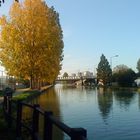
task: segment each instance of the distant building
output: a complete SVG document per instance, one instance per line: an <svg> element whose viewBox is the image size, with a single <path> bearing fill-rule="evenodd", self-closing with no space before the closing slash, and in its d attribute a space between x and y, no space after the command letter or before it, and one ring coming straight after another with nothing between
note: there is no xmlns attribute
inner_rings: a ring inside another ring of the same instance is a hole
<svg viewBox="0 0 140 140"><path fill-rule="evenodd" d="M2 90L6 87L9 87L15 89L15 81L14 77L4 76L0 76L0 90Z"/></svg>
<svg viewBox="0 0 140 140"><path fill-rule="evenodd" d="M83 72L78 72L77 75L79 77L85 77L83 76L88 77L94 77L93 74L94 73L89 71L85 71Z"/></svg>
<svg viewBox="0 0 140 140"><path fill-rule="evenodd" d="M74 73L71 74L72 77L76 77L76 74Z"/></svg>
<svg viewBox="0 0 140 140"><path fill-rule="evenodd" d="M83 72L83 76L89 77L93 77L93 73L88 71L84 71L86 72Z"/></svg>
<svg viewBox="0 0 140 140"><path fill-rule="evenodd" d="M77 75L78 77L82 77L83 75L83 73L82 72L78 72Z"/></svg>

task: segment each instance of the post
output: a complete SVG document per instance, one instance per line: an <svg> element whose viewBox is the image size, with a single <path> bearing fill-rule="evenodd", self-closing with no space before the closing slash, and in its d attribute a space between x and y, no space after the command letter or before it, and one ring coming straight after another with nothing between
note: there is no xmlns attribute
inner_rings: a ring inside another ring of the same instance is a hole
<svg viewBox="0 0 140 140"><path fill-rule="evenodd" d="M111 57L110 58L110 65L112 71L112 58L117 57L120 55L116 55Z"/></svg>
<svg viewBox="0 0 140 140"><path fill-rule="evenodd" d="M35 104L33 108L33 115L32 128L33 129L32 140L37 140L37 137L39 129L39 111L36 109L40 107L40 105L39 104Z"/></svg>
<svg viewBox="0 0 140 140"><path fill-rule="evenodd" d="M8 113L8 96L4 95L3 108L4 117L6 122L10 122L7 120L9 120Z"/></svg>
<svg viewBox="0 0 140 140"><path fill-rule="evenodd" d="M81 128L71 128L71 140L86 140L87 135L87 131L85 129Z"/></svg>
<svg viewBox="0 0 140 140"><path fill-rule="evenodd" d="M52 140L52 135L53 125L50 119L48 118L52 115L54 114L50 111L49 112L45 111L44 116L44 140Z"/></svg>
<svg viewBox="0 0 140 140"><path fill-rule="evenodd" d="M8 126L11 127L12 123L11 108L12 110L11 103L12 105L11 97L8 97L8 107L7 111L8 115Z"/></svg>
<svg viewBox="0 0 140 140"><path fill-rule="evenodd" d="M112 86L112 58L117 57L120 55L116 55L111 57L110 58L110 62L111 74L111 79L110 83Z"/></svg>
<svg viewBox="0 0 140 140"><path fill-rule="evenodd" d="M16 127L16 136L17 140L21 140L22 138L22 126L21 121L22 123L22 103L19 101L17 101L17 114Z"/></svg>
<svg viewBox="0 0 140 140"><path fill-rule="evenodd" d="M3 107L4 113L6 112L7 108L7 97L8 96L4 95Z"/></svg>

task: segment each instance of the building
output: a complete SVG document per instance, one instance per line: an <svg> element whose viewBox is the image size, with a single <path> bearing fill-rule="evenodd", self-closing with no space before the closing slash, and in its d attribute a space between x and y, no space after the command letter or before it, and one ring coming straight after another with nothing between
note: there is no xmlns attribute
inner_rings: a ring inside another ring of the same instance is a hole
<svg viewBox="0 0 140 140"><path fill-rule="evenodd" d="M84 71L86 72L83 72L83 76L88 77L93 77L93 73L88 71Z"/></svg>

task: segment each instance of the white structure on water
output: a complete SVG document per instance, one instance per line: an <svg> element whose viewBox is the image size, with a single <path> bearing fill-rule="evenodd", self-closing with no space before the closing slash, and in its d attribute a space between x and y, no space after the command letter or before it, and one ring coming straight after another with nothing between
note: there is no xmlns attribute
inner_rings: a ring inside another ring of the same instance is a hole
<svg viewBox="0 0 140 140"><path fill-rule="evenodd" d="M134 81L139 88L140 86L140 77L138 78Z"/></svg>

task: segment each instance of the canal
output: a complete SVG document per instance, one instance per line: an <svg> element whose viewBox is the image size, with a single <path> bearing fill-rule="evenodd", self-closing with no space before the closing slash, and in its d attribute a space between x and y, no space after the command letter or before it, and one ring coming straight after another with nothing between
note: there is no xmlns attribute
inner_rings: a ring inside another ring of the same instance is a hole
<svg viewBox="0 0 140 140"><path fill-rule="evenodd" d="M32 103L38 103L46 110L52 110L57 118L71 127L82 127L87 129L88 140L140 140L140 94L136 91L124 90L115 90L99 88L100 89L94 88L75 87L69 86L69 87L62 85L58 84L53 88L49 89L47 92L42 94L37 98L32 101ZM69 137L64 134L55 128L54 136L54 140L69 140Z"/></svg>

